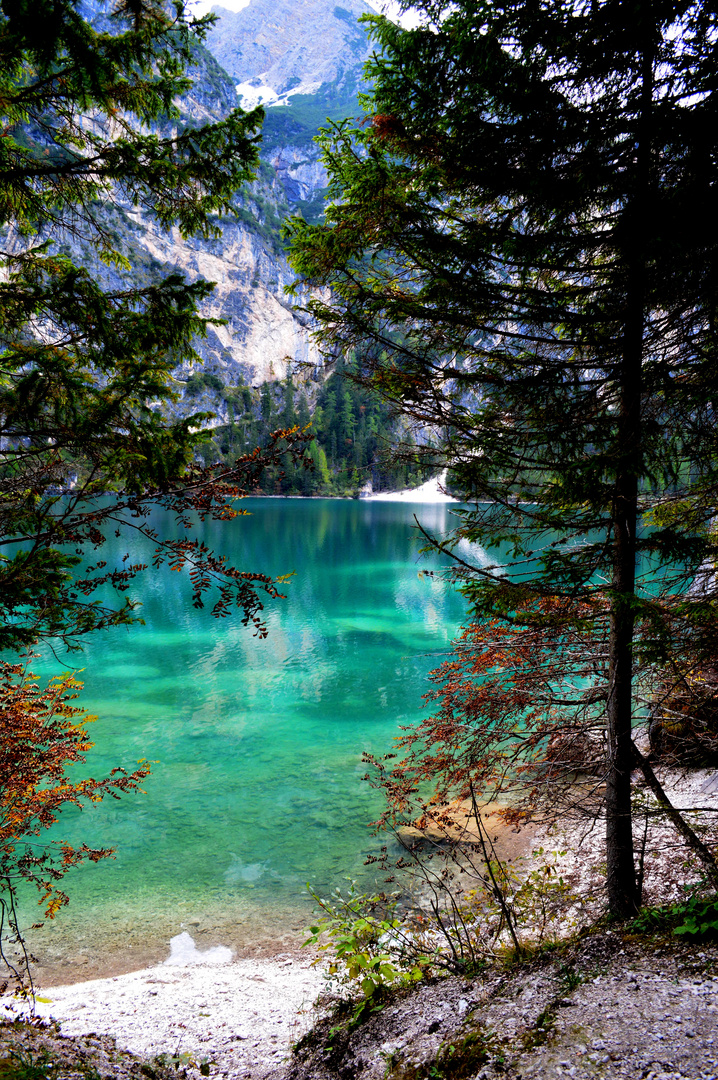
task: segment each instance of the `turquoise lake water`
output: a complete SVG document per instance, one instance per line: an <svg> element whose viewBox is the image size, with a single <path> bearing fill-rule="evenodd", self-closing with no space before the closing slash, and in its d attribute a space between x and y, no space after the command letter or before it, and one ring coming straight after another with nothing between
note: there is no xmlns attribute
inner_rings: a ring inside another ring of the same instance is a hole
<svg viewBox="0 0 718 1080"><path fill-rule="evenodd" d="M81 656L46 656L34 669L45 675L77 664L85 687L80 703L100 718L90 729L96 744L87 768L95 776L120 763L129 768L141 757L157 761L145 793L64 815L57 834L73 842L115 846L116 859L72 872L65 881L72 900L51 928L37 934L32 943L46 974L83 977L99 971L126 969L167 956L169 938L189 924L200 946L224 943L245 951L294 941L310 913L306 882L321 890L351 877L368 882L364 858L381 843L366 826L380 810L380 796L363 780L362 751L388 751L400 727L422 716L427 673L440 663L464 616L464 601L440 578L421 574L438 563L419 555L421 541L413 519L437 534L452 528L451 506L333 500L271 500L245 500L252 516L203 527L208 544L240 567L275 575L293 572L285 600L267 603L268 638L259 640L234 617L220 621L192 608L188 579L170 571L148 574L133 590L147 624L93 636ZM127 541L112 540L102 558L121 559Z"/></svg>

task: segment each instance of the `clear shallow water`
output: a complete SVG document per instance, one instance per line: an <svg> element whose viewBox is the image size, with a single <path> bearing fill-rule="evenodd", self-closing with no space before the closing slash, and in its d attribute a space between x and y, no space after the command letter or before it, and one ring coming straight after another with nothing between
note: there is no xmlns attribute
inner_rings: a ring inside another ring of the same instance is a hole
<svg viewBox="0 0 718 1080"><path fill-rule="evenodd" d="M145 626L115 630L89 639L80 661L85 688L81 703L100 718L90 731L97 744L88 763L93 776L144 757L157 762L142 794L64 815L55 835L73 842L115 846L116 859L74 871L65 879L72 905L32 941L46 974L84 977L99 970L129 968L167 955L169 937L191 921L200 947L225 941L239 950L282 942L308 918L307 881L320 890L350 877L367 880L364 857L380 843L366 827L379 810L380 798L363 779L362 751L387 751L400 726L422 716L426 672L438 665L464 615L463 601L440 579L419 574L437 564L418 555L420 541L412 515L431 531L447 532L453 519L447 506L332 500L247 500L252 516L205 527L206 541L238 566L275 575L295 571L284 600L267 605L269 637L260 641L235 618L219 620L192 608L188 580L167 570L149 574L133 591L142 601ZM56 673L59 664L50 655L34 667L41 674ZM123 557L127 542L113 540L102 557Z"/></svg>

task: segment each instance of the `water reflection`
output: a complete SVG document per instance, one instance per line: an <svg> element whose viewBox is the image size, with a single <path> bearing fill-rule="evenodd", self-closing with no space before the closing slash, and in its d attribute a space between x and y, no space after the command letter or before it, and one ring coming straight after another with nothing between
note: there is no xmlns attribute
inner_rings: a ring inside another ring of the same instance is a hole
<svg viewBox="0 0 718 1080"><path fill-rule="evenodd" d="M192 609L189 583L166 569L148 576L139 590L145 627L117 629L89 640L84 658L85 705L102 718L92 731L97 744L91 764L93 775L120 763L130 768L140 756L158 761L144 796L65 815L58 833L70 841L117 846L117 860L75 872L67 884L73 897L70 922L91 916L98 933L126 917L143 922L146 936L173 928L171 912L198 906L236 925L246 901L288 911L302 897L308 880L322 887L344 875L362 877L366 852L377 844L365 826L378 812L377 796L363 781L362 751L386 751L399 727L421 716L426 673L439 661L436 653L447 648L463 615L463 601L440 580L417 573L436 564L420 559L414 513L428 530L441 533L451 528L450 507L341 501L257 500L247 503L254 516L207 526L205 540L240 567L275 575L294 571L285 600L268 607L269 638L257 639L236 620L218 620ZM103 557L121 559L128 544L120 538ZM57 671L49 657L43 669Z"/></svg>

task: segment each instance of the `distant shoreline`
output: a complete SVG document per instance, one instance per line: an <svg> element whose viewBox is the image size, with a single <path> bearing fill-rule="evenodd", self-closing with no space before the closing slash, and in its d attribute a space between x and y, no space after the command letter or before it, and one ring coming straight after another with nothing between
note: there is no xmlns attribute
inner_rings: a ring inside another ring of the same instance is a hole
<svg viewBox="0 0 718 1080"><path fill-rule="evenodd" d="M414 502L439 504L446 503L457 503L461 501L446 492L446 481L447 469L440 474L430 479L413 489L407 489L397 492L384 492L363 496L366 501Z"/></svg>
<svg viewBox="0 0 718 1080"><path fill-rule="evenodd" d="M408 488L397 491L375 492L360 492L355 495L305 495L293 494L279 495L259 494L246 496L256 498L313 500L318 499L333 499L350 500L364 502L399 502L425 504L458 504L463 501L445 492L446 469L439 475L414 488Z"/></svg>

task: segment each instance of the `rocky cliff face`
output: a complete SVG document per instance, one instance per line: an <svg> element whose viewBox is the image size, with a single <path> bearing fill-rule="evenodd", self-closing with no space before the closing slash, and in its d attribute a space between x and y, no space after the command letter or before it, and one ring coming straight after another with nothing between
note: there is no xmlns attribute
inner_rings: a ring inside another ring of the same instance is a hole
<svg viewBox="0 0 718 1080"><path fill-rule="evenodd" d="M372 49L364 26L358 20L372 9L362 0L342 0L342 7L331 0L254 0L244 9L235 13L214 6L218 21L208 36L208 48L235 82L239 100L246 109L262 103L267 110L262 143L262 156L274 169L288 203L313 221L321 214L326 185L326 177L313 136L328 119L339 120L361 112L356 95L363 89L362 69Z"/></svg>
<svg viewBox="0 0 718 1080"><path fill-rule="evenodd" d="M358 71L370 52L365 29L358 22L359 17L371 10L363 0L342 0L341 7L331 0L252 0L249 6L236 13L216 7L212 10L220 19L208 36L208 48L228 73L237 80L239 94L247 101L289 105L292 97L315 93L327 85L355 84Z"/></svg>
<svg viewBox="0 0 718 1080"><path fill-rule="evenodd" d="M244 108L265 102L266 116L262 142L263 169L254 190L242 200L241 220L225 222L221 241L182 243L178 238L161 237L148 230L143 244L153 259L218 282L207 313L227 320L227 326L214 329L199 347L206 367L232 383L238 375L254 385L285 376L290 366L309 376L321 369L321 361L302 319L292 311L283 289L293 278L277 236L281 217L298 210L313 221L323 212L326 177L313 136L327 118L338 119L359 113L357 94L362 87L362 67L371 50L360 16L372 10L360 0L266 0L253 0L239 13L213 8L219 19L207 38L207 48L229 78L221 78L210 61L198 75L191 105L193 115L211 89L218 114L232 105L235 92Z"/></svg>
<svg viewBox="0 0 718 1080"><path fill-rule="evenodd" d="M337 120L360 112L356 94L362 89L362 70L372 46L358 18L371 10L363 0L300 0L253 0L239 13L213 8L218 20L206 43L211 55L197 71L195 89L185 105L194 117L202 107L222 115L238 100L245 108L264 102L267 114L262 135L262 170L253 190L240 198L238 220L224 222L221 240L186 242L145 229L141 243L154 261L218 282L206 313L227 320L227 325L213 330L199 348L206 368L219 374L226 384L239 376L254 385L284 377L291 366L310 378L321 369L321 360L302 319L291 308L283 289L293 278L278 236L282 217L298 211L315 221L323 211L326 177L313 136L328 117Z"/></svg>
<svg viewBox="0 0 718 1080"><path fill-rule="evenodd" d="M318 378L322 362L301 317L294 312L283 290L293 277L280 238L281 219L299 209L312 219L321 214L326 180L312 136L328 116L339 118L358 112L356 96L369 44L357 17L370 9L362 0L343 0L340 8L331 0L254 0L238 14L216 9L220 19L208 38L209 49L197 48L193 90L180 102L183 123L206 123L223 117L240 103L247 107L262 98L277 104L269 105L263 137L261 171L252 189L238 196L236 216L222 222L222 236L214 241L182 240L177 231L165 231L128 205L106 208L117 235L131 259L133 277L150 281L178 269L192 280L202 277L218 283L202 314L227 320L225 326L213 328L198 347L205 370L218 375L226 386L240 381L254 385L285 377L290 367L299 370L301 378ZM203 399L187 401L187 409L210 408L225 420L226 406L209 388ZM103 0L86 0L88 17L102 18ZM92 251L80 252L85 264L93 262ZM177 372L180 380L192 373L188 370Z"/></svg>

